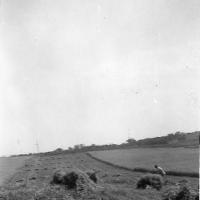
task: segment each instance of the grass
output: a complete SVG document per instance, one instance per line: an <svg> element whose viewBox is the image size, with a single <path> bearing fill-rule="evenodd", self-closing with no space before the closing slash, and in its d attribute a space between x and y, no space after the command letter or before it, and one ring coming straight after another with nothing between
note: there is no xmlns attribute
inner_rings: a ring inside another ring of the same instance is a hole
<svg viewBox="0 0 200 200"><path fill-rule="evenodd" d="M122 167L134 169L135 168L140 169L144 169L148 168L153 170L153 166L156 164L161 165L164 169L170 173L169 175L173 175L173 171L193 173L198 173L199 167L199 149L179 148L147 148L141 149L143 148L137 148L139 149L117 150L103 151L91 152L91 154L97 158L113 164L122 166Z"/></svg>

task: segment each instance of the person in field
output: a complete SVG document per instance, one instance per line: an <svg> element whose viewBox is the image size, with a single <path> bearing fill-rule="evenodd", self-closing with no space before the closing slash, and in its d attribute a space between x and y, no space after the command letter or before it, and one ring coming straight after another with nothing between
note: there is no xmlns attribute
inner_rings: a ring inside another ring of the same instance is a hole
<svg viewBox="0 0 200 200"><path fill-rule="evenodd" d="M157 171L160 175L164 177L166 174L166 172L159 166L156 165L154 166Z"/></svg>

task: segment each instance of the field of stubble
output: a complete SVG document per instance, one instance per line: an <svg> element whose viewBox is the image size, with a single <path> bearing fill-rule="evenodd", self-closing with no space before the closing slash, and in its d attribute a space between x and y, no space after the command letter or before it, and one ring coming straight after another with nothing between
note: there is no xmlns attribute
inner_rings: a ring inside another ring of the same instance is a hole
<svg viewBox="0 0 200 200"><path fill-rule="evenodd" d="M1 194L0 199L3 200L48 200L52 199L67 200L80 199L117 200L126 200L130 199L135 200L161 200L163 191L169 187L184 179L189 183L191 188L197 189L198 182L198 178L188 178L168 176L167 179L167 184L160 191L150 188L144 190L136 189L136 184L139 178L143 175L142 173L132 172L116 168L95 160L83 153L78 153L74 154L63 154L51 156L35 156L28 159L23 167L20 168L16 174L1 187L0 194ZM54 171L58 169L66 170L73 169L77 169L83 172L90 170L93 170L97 172L98 180L96 186L96 190L92 190L86 194L78 195L72 190L70 190L61 185L54 185L50 184Z"/></svg>

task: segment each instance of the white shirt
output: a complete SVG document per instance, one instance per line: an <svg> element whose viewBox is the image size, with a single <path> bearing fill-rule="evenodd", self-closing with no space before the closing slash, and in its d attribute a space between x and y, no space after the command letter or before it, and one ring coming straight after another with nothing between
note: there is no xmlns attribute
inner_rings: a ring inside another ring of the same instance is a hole
<svg viewBox="0 0 200 200"><path fill-rule="evenodd" d="M158 172L163 176L167 174L166 173L161 167L157 167Z"/></svg>

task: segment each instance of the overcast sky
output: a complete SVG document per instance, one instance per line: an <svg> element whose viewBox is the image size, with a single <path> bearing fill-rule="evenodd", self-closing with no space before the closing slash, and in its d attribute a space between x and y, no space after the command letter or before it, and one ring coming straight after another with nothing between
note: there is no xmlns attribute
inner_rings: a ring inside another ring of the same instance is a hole
<svg viewBox="0 0 200 200"><path fill-rule="evenodd" d="M200 55L200 0L194 0L89 0L0 0L0 155L32 152L36 151L35 141L38 140L41 151L53 150L58 147L67 148L78 143L90 144L121 143L125 141L128 136L138 139L149 137L159 136L178 131L190 132L200 130L199 77Z"/></svg>

